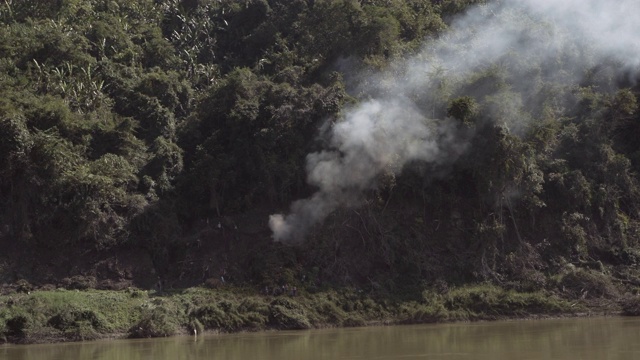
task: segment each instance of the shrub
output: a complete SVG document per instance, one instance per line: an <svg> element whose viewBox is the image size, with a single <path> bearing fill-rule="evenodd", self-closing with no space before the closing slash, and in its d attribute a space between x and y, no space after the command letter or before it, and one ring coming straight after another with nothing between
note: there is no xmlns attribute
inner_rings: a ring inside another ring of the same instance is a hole
<svg viewBox="0 0 640 360"><path fill-rule="evenodd" d="M72 311L64 310L48 319L47 325L59 330L63 331L67 331L72 325L75 321L74 315Z"/></svg>
<svg viewBox="0 0 640 360"><path fill-rule="evenodd" d="M342 326L347 327L358 327L365 326L366 324L365 320L357 316L353 315L349 315L342 323Z"/></svg>
<svg viewBox="0 0 640 360"><path fill-rule="evenodd" d="M5 334L12 337L24 337L25 333L31 322L31 318L26 314L19 314L7 319L5 327L6 327Z"/></svg>
<svg viewBox="0 0 640 360"><path fill-rule="evenodd" d="M67 278L65 278L61 281L61 285L65 288L71 290L84 290L96 287L97 283L96 277L91 276L87 276L78 275Z"/></svg>
<svg viewBox="0 0 640 360"><path fill-rule="evenodd" d="M127 289L127 291L130 295L131 298L143 298L148 296L146 292L142 290L133 288L131 288Z"/></svg>
<svg viewBox="0 0 640 360"><path fill-rule="evenodd" d="M225 327L226 314L215 303L210 305L206 305L198 308L193 312L191 316L199 319L202 323L205 329L221 329Z"/></svg>
<svg viewBox="0 0 640 360"><path fill-rule="evenodd" d="M139 321L129 329L128 334L129 338L139 338L164 337L174 335L177 331L178 326L174 319L172 319L164 308L160 307L156 307L144 313Z"/></svg>
<svg viewBox="0 0 640 360"><path fill-rule="evenodd" d="M238 307L238 311L242 313L251 313L253 312L265 315L269 315L269 305L262 301L258 300L254 298L247 298L242 301Z"/></svg>
<svg viewBox="0 0 640 360"><path fill-rule="evenodd" d="M204 326L205 329L215 329L229 332L239 330L245 326L245 322L238 312L237 307L229 301L224 300L216 304L205 305L196 309L190 316L200 320Z"/></svg>
<svg viewBox="0 0 640 360"><path fill-rule="evenodd" d="M619 291L607 276L597 271L571 267L560 278L558 282L558 287L564 292L573 297L588 298L614 298L619 295Z"/></svg>
<svg viewBox="0 0 640 360"><path fill-rule="evenodd" d="M508 291L492 285L476 285L453 290L445 296L444 306L448 310L450 315L461 318L492 318L518 315L519 316L528 314L569 312L571 309L568 304L554 297L550 297L545 294L540 292L526 293L521 293L513 291Z"/></svg>
<svg viewBox="0 0 640 360"><path fill-rule="evenodd" d="M401 307L402 318L400 322L407 323L427 323L441 321L447 319L448 313L444 306L440 301L435 303L428 304L412 303L407 303Z"/></svg>
<svg viewBox="0 0 640 360"><path fill-rule="evenodd" d="M67 308L62 310L55 315L49 318L47 325L64 332L75 331L88 327L97 333L102 333L107 332L110 328L109 324L103 315L99 314L92 310L83 310L69 309Z"/></svg>
<svg viewBox="0 0 640 360"><path fill-rule="evenodd" d="M16 284L16 291L20 293L28 293L33 290L33 286L27 281L23 279L20 279Z"/></svg>
<svg viewBox="0 0 640 360"><path fill-rule="evenodd" d="M346 314L345 311L329 300L321 300L321 302L315 305L315 309L319 315L321 315L327 323L340 324L344 322L346 318Z"/></svg>
<svg viewBox="0 0 640 360"><path fill-rule="evenodd" d="M286 298L277 298L270 304L269 325L275 328L282 329L308 329L312 327L303 308L298 304Z"/></svg>
<svg viewBox="0 0 640 360"><path fill-rule="evenodd" d="M73 339L84 340L95 339L99 338L101 333L106 333L110 330L110 326L104 317L91 310L73 310L65 309L48 319L47 325L52 327L62 332L67 336Z"/></svg>
<svg viewBox="0 0 640 360"><path fill-rule="evenodd" d="M640 297L636 296L635 297L631 297L626 299L622 302L622 314L626 316L640 316Z"/></svg>

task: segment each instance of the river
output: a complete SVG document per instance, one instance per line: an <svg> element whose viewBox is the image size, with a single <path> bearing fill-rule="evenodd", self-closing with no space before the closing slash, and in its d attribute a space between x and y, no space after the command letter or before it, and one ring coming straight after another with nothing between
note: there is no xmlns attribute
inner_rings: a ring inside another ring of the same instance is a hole
<svg viewBox="0 0 640 360"><path fill-rule="evenodd" d="M308 360L371 359L381 360L400 359L454 359L493 360L512 359L603 360L623 360L640 359L640 318L626 318L613 317L546 320L530 320L356 328L212 335L197 337L177 337L157 339L97 341L91 342L17 346L13 345L0 346L0 359L15 360L68 360L72 359L119 360L180 360L184 359L269 360Z"/></svg>

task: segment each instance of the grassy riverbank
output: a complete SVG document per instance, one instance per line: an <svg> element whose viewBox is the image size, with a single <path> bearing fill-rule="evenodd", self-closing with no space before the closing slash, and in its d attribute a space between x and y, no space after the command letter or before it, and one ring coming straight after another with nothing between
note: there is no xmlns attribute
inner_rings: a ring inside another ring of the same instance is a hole
<svg viewBox="0 0 640 360"><path fill-rule="evenodd" d="M482 284L449 289L443 292L424 291L420 299L399 301L386 297L372 296L353 289L330 290L316 293L301 293L294 296L274 296L257 294L255 290L244 288L205 289L194 288L162 294L134 289L122 291L84 290L44 290L0 296L0 340L5 342L26 343L86 340L104 338L137 337L158 337L191 332L226 332L337 327L392 324L479 320L576 315L589 312L593 307L584 302L566 300L548 292L517 292L490 285ZM604 308L600 307L597 311L619 311L618 306L611 302Z"/></svg>

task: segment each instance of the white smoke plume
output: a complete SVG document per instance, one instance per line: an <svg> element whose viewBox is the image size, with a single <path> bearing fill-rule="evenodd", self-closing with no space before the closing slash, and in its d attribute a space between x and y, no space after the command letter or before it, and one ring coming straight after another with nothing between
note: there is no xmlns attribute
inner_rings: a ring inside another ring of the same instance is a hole
<svg viewBox="0 0 640 360"><path fill-rule="evenodd" d="M457 146L453 134L444 124L428 121L423 117L411 102L398 98L387 100L373 100L365 102L347 113L344 120L333 125L330 149L307 155L308 182L319 189L311 198L297 201L292 205L290 216L271 215L269 224L276 240L300 239L311 225L321 220L339 206L357 203L360 192L375 187L375 180L381 173L386 171L397 173L408 160L419 160L438 163L446 160L444 154L451 156L462 153L463 146Z"/></svg>
<svg viewBox="0 0 640 360"><path fill-rule="evenodd" d="M302 240L311 226L321 221L338 207L357 204L363 191L376 187L376 179L384 172L399 173L407 162L416 160L438 164L454 162L468 145L458 135L452 119L446 119L442 110L451 99L466 94L477 98L495 96L494 106L484 110L514 131L525 128L530 120L522 116L527 103L540 89L542 83L553 83L562 86L577 85L594 68L604 61L615 62L618 73L637 74L640 66L640 0L502 0L475 7L452 22L449 30L439 38L427 41L422 51L410 58L392 65L388 71L360 80L356 91L369 98L343 115L332 127L328 149L307 155L308 182L319 189L312 197L294 202L288 215L275 214L270 217L269 224L276 241L293 242ZM484 70L493 71L503 76L504 84L500 90L464 86L472 82L467 79ZM435 120L436 108L442 120Z"/></svg>

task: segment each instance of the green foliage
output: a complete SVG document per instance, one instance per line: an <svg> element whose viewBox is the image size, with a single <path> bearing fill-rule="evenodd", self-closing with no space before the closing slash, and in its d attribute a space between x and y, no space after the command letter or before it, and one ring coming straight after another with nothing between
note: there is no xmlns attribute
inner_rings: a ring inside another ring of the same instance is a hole
<svg viewBox="0 0 640 360"><path fill-rule="evenodd" d="M277 298L270 304L269 325L278 329L309 329L311 326L304 309L297 303L285 298Z"/></svg>
<svg viewBox="0 0 640 360"><path fill-rule="evenodd" d="M369 324L422 323L435 321L506 318L515 316L569 314L581 308L543 292L524 293L506 290L492 285L453 287L442 293L425 290L420 300L399 302L386 298L378 298L350 288L320 292L316 294L292 297L280 296L276 297L256 295L246 287L220 290L191 289L159 297L149 297L146 291L137 290L119 291L69 291L61 290L47 291L37 290L30 294L0 295L0 336L7 336L8 340L28 342L54 338L69 340L92 339L124 334L135 338L162 337L183 332L202 334L206 331L228 331L278 329L304 329L331 326L361 326Z"/></svg>
<svg viewBox="0 0 640 360"><path fill-rule="evenodd" d="M401 305L399 309L402 323L426 323L447 321L448 317L448 312L443 303L442 302L438 302L430 304L422 304L414 302L408 302Z"/></svg>
<svg viewBox="0 0 640 360"><path fill-rule="evenodd" d="M195 200L189 206L199 205L200 214L242 211L257 203L287 199L292 197L292 188L301 183L304 176L300 166L309 148L306 138L314 134L318 121L337 112L345 96L343 88L338 80L326 87L315 85L308 87L273 82L243 67L230 73L203 99L192 123L186 124L182 138L189 141L181 146L195 156L186 160L186 175L181 189L190 198Z"/></svg>
<svg viewBox="0 0 640 360"><path fill-rule="evenodd" d="M459 120L468 125L472 125L472 120L477 111L477 104L473 98L468 96L465 96L452 100L447 110L447 115L454 118Z"/></svg>
<svg viewBox="0 0 640 360"><path fill-rule="evenodd" d="M32 342L41 339L64 339L73 340L94 339L108 336L113 333L124 333L136 319L139 312L137 308L142 300L129 300L125 293L120 294L109 292L84 292L59 290L53 291L45 291L31 290L30 294L16 294L0 296L0 321L3 325L0 329L4 328L3 334L13 341Z"/></svg>
<svg viewBox="0 0 640 360"><path fill-rule="evenodd" d="M101 334L107 334L111 329L106 319L103 315L92 310L82 310L65 308L48 319L47 325L67 334L67 336L80 338L86 340L99 338Z"/></svg>
<svg viewBox="0 0 640 360"><path fill-rule="evenodd" d="M613 297L615 292L601 275L585 272L564 273L559 281L549 281L562 267L560 257L578 265L591 259L607 265L633 265L640 241L640 191L637 174L640 169L638 85L610 76L618 65L608 61L586 71L582 84L567 86L536 68L516 79L513 70L528 66L528 59L509 53L496 65L479 67L468 73L448 74L445 66L430 71L431 86L407 94L438 128L450 118L457 120L451 129L467 146L453 166L412 162L402 172L379 180L380 187L364 193L358 208L338 211L310 235L309 243L294 250L270 243L265 217L251 231L235 230L236 220L282 207L314 190L306 183L305 160L308 153L319 150L318 129L338 117L361 90L345 83L343 71L360 74L364 86L379 69L386 75L398 71L394 64L421 49L425 38L438 35L456 15L485 0L406 1L284 0L51 1L23 0L0 3L0 204L0 243L39 253L55 247L75 256L86 249L125 251L131 246L147 249L158 275L178 278L183 268L201 266L208 256L237 264L236 280L269 284L299 283L314 291L335 283L358 286L371 293L416 301L401 311L408 323L448 318L442 301L419 302L424 287L482 280L521 290L542 291L563 286L574 297L584 288L599 296ZM189 321L225 331L266 327L303 328L326 322L356 325L390 314L383 304L354 297L344 300L318 297L307 302L288 300L195 304ZM507 314L545 306L534 295L524 299L489 288L448 295L447 312ZM148 311L131 333L136 336L168 335L189 324L185 319L175 321L159 307ZM101 332L91 319L82 318L80 308L47 314L56 330L71 329L84 338ZM100 279L72 274L60 282L68 288L92 289ZM8 332L17 336L42 319L14 314ZM561 57L574 55L569 48L552 64L559 75L576 72ZM225 223L225 231L202 225L215 218ZM544 38L543 24L531 24L531 33Z"/></svg>
<svg viewBox="0 0 640 360"><path fill-rule="evenodd" d="M473 4L481 4L486 3L486 0L442 0L444 1L439 1L439 5L441 12L444 17L450 17L464 11L466 9Z"/></svg>
<svg viewBox="0 0 640 360"><path fill-rule="evenodd" d="M460 316L464 319L500 318L510 316L528 314L545 314L564 313L571 312L570 305L559 299L540 292L528 293L519 293L512 291L507 291L492 285L478 285L459 288L447 294L444 302L445 306L448 310L453 312L454 316Z"/></svg>
<svg viewBox="0 0 640 360"><path fill-rule="evenodd" d="M628 316L636 316L640 315L640 299L636 296L637 297L632 297L624 300L623 303L623 315Z"/></svg>
<svg viewBox="0 0 640 360"><path fill-rule="evenodd" d="M3 114L0 120L0 138L2 139L0 147L0 171L3 179L9 179L21 168L26 165L27 159L30 149L33 145L30 132L27 128L26 120L19 114Z"/></svg>
<svg viewBox="0 0 640 360"><path fill-rule="evenodd" d="M0 197L18 211L0 217L14 237L39 244L75 244L88 241L100 249L128 242L132 231L147 239L159 239L137 220L156 210L146 208L171 196L183 218L191 220L205 215L238 212L264 202L285 202L305 191L303 162L319 123L339 112L347 96L340 77L323 73L336 58L355 54L364 66L382 67L388 60L416 47L426 35L445 28L434 5L420 2L359 3L351 1L286 2L272 1L249 1L242 4L230 1L167 2L83 1L68 0L47 4L35 0L3 3L0 18L5 25L0 31L1 66L10 76L3 78L0 134L2 141Z"/></svg>
<svg viewBox="0 0 640 360"><path fill-rule="evenodd" d="M85 276L77 275L69 278L62 279L61 284L65 289L72 290L84 290L96 288L97 282L95 277L91 276Z"/></svg>
<svg viewBox="0 0 640 360"><path fill-rule="evenodd" d="M593 270L568 266L559 276L557 280L557 285L566 296L592 299L595 298L616 298L620 295L617 287L612 283L611 279L601 272Z"/></svg>
<svg viewBox="0 0 640 360"><path fill-rule="evenodd" d="M218 330L229 332L233 331L237 331L241 329L243 325L238 313L233 304L227 301L216 304L206 305L195 310L191 315L203 323L205 329Z"/></svg>
<svg viewBox="0 0 640 360"><path fill-rule="evenodd" d="M13 337L24 337L31 321L30 317L26 314L17 314L6 320L5 328L6 326L5 335Z"/></svg>
<svg viewBox="0 0 640 360"><path fill-rule="evenodd" d="M128 337L135 338L164 337L176 334L179 325L175 321L175 319L170 316L165 308L161 307L156 307L143 313L140 320L129 329L128 333Z"/></svg>

